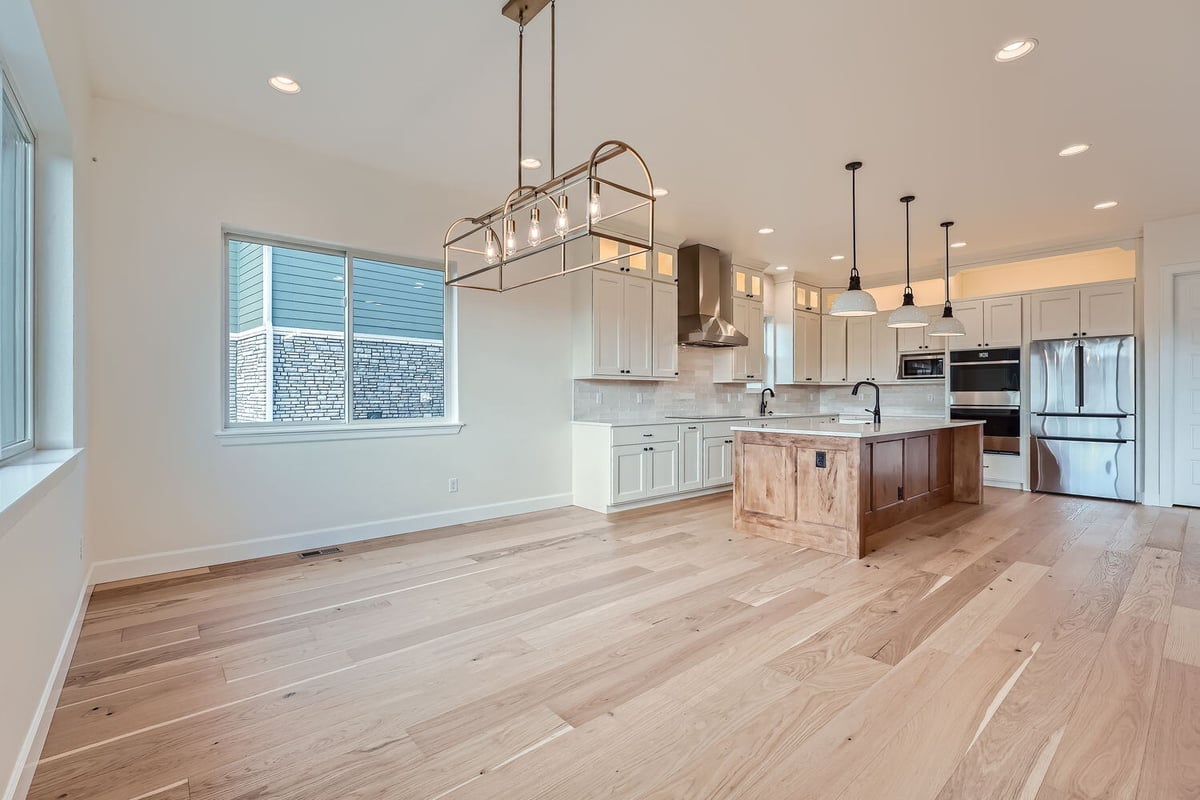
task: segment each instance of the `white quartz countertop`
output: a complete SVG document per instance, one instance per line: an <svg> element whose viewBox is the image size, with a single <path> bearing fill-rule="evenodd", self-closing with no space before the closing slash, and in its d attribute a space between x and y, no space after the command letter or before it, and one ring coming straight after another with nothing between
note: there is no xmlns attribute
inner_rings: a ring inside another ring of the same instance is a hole
<svg viewBox="0 0 1200 800"><path fill-rule="evenodd" d="M800 423L793 425L784 424L768 427L733 426L733 431L750 431L754 432L854 438L873 438L984 424L979 420L945 420L913 417L884 419L878 428L872 423L845 423L823 422L814 424Z"/></svg>
<svg viewBox="0 0 1200 800"><path fill-rule="evenodd" d="M719 416L687 417L679 416L670 418L659 415L636 418L613 420L574 420L571 424L586 426L611 427L630 427L651 425L682 424L690 424L710 422L733 422L754 420L759 421L777 419L781 420L804 419L815 417L836 415L776 413L765 416Z"/></svg>

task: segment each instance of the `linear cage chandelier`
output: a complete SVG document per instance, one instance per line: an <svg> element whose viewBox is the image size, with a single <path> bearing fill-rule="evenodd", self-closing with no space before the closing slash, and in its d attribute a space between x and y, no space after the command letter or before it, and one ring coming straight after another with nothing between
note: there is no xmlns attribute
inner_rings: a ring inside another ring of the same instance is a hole
<svg viewBox="0 0 1200 800"><path fill-rule="evenodd" d="M502 204L481 215L460 218L449 226L443 243L445 284L499 293L621 259L649 259L654 240L654 196L651 175L643 158L628 143L608 139L594 148L588 160L559 174L555 164L555 63L556 59L555 0L507 0L501 13L518 24L517 184ZM550 5L550 179L537 186L523 184L523 73L525 24Z"/></svg>

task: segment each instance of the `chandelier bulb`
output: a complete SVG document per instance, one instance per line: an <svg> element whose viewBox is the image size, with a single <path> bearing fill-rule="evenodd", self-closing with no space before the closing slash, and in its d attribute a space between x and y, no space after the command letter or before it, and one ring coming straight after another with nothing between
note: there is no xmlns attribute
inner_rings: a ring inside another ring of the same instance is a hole
<svg viewBox="0 0 1200 800"><path fill-rule="evenodd" d="M589 213L592 224L600 221L602 216L600 200L600 188L598 182L593 181L592 190L589 207Z"/></svg>
<svg viewBox="0 0 1200 800"><path fill-rule="evenodd" d="M557 211L554 228L555 233L560 236L565 236L569 230L570 226L568 212L568 205L567 196L565 193L560 196L557 206Z"/></svg>
<svg viewBox="0 0 1200 800"><path fill-rule="evenodd" d="M515 220L510 219L506 221L505 252L506 256L510 256L516 251L516 227Z"/></svg>
<svg viewBox="0 0 1200 800"><path fill-rule="evenodd" d="M487 264L494 265L498 263L500 259L499 252L499 245L495 233L489 228L486 233L485 257Z"/></svg>
<svg viewBox="0 0 1200 800"><path fill-rule="evenodd" d="M530 246L537 246L541 241L540 214L540 210L535 206L531 211L527 240Z"/></svg>

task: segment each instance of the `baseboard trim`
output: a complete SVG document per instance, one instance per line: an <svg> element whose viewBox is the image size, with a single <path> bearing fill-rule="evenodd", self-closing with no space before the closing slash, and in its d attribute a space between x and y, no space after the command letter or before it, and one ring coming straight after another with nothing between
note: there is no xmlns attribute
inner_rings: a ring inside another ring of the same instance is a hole
<svg viewBox="0 0 1200 800"><path fill-rule="evenodd" d="M42 695L37 716L33 719L2 800L24 800L31 785L40 755L46 739L55 708L67 675L68 668L81 630L84 614L93 585L89 576L82 588L69 626L66 631L55 662Z"/></svg>
<svg viewBox="0 0 1200 800"><path fill-rule="evenodd" d="M213 565L377 538L558 508L572 504L572 494L564 493L431 513L240 541L94 562L90 580L97 584Z"/></svg>

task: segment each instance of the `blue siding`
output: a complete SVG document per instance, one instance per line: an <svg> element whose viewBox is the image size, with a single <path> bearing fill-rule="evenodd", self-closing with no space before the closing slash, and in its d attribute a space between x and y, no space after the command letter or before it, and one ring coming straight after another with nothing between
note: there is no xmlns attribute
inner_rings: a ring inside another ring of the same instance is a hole
<svg viewBox="0 0 1200 800"><path fill-rule="evenodd" d="M230 240L228 257L229 261L229 294L230 310L229 317L231 331L236 333L251 329L262 325L262 292L263 246L259 244Z"/></svg>
<svg viewBox="0 0 1200 800"><path fill-rule="evenodd" d="M356 258L354 262L354 333L438 340L443 339L444 299L443 276L441 271Z"/></svg>
<svg viewBox="0 0 1200 800"><path fill-rule="evenodd" d="M354 260L354 291L353 304L355 333L442 341L444 322L444 291L442 271L364 259ZM329 331L344 331L345 259L338 255L329 255L291 248L272 247L270 263L272 284L271 311L274 326ZM229 248L231 332L241 332L262 324L263 282L263 245L230 240Z"/></svg>

